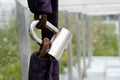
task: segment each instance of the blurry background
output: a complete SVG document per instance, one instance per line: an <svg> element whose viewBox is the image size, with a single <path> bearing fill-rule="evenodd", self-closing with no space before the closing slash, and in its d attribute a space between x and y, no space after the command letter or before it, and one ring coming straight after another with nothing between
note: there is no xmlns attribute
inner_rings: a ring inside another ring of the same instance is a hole
<svg viewBox="0 0 120 80"><path fill-rule="evenodd" d="M15 1L13 0L0 0L0 80L20 80L20 66L19 62L18 45L17 27L16 18L16 14ZM92 27L93 45L93 50L94 56L118 56L118 38L117 40L118 32L118 28L117 15L110 15L106 16L92 16ZM72 30L73 34L72 46L73 52L73 61L75 65L77 61L76 56L77 56L76 53L75 36L75 32L74 28L75 24L75 18L73 13L70 14ZM64 74L67 66L67 56L68 55L64 54L61 59L60 64L61 62L60 69L61 74ZM59 25L61 26L65 26L64 15L63 11L62 13L61 11L59 14ZM32 42L32 52L38 50L38 45L34 44L34 42ZM29 16L32 18L32 15ZM66 51L65 52L66 54Z"/></svg>
<svg viewBox="0 0 120 80"><path fill-rule="evenodd" d="M19 80L20 78L20 71L18 53L18 49L17 34L16 19L15 5L15 1L13 0L0 0L0 80Z"/></svg>
<svg viewBox="0 0 120 80"><path fill-rule="evenodd" d="M20 68L18 54L19 56L18 52L18 49L17 34L16 17L15 6L15 1L13 0L0 0L0 80L20 80Z"/></svg>

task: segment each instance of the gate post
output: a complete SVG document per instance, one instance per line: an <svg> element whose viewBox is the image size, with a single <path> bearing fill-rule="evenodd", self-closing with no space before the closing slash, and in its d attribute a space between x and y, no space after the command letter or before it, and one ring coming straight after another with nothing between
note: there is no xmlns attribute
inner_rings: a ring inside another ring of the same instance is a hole
<svg viewBox="0 0 120 80"><path fill-rule="evenodd" d="M28 70L30 55L31 51L30 44L29 29L28 31L29 25L29 12L26 5L22 4L22 2L25 3L25 1L20 0L16 0L16 8L17 18L18 32L18 40L19 54L20 63L21 75L21 80L28 80Z"/></svg>

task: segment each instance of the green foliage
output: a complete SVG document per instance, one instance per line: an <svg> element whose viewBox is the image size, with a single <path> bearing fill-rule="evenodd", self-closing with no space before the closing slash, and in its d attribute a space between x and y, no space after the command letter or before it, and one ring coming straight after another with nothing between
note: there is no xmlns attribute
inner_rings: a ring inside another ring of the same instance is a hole
<svg viewBox="0 0 120 80"><path fill-rule="evenodd" d="M61 63L60 68L60 73L64 73L64 69L67 65L67 55L65 50L60 60L60 65Z"/></svg>
<svg viewBox="0 0 120 80"><path fill-rule="evenodd" d="M117 34L115 32L115 26L112 24L96 24L98 25L94 25L93 30L93 44L94 48L93 52L96 53L93 55L102 56L117 56L118 54L118 45L117 41L118 43L117 38Z"/></svg>
<svg viewBox="0 0 120 80"><path fill-rule="evenodd" d="M10 20L9 24L10 22L9 26L3 29L0 29L0 80L20 80L20 67L18 59L18 52L17 37L16 22L11 20Z"/></svg>

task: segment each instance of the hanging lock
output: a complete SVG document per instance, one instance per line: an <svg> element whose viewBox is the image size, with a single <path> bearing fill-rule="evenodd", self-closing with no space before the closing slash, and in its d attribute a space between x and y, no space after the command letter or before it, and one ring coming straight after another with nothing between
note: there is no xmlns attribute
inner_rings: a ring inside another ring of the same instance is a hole
<svg viewBox="0 0 120 80"><path fill-rule="evenodd" d="M47 21L46 24L46 26L44 26L54 33L54 35L50 41L51 41L51 46L48 52L48 54L52 56L57 60L59 60L64 50L67 46L68 43L72 36L72 33L68 30L65 28L63 28L59 29L54 26L54 25ZM34 29L39 22L39 20L36 20L32 21L32 22L29 28L29 32L32 38L40 45L42 44L42 40L37 36L34 30Z"/></svg>

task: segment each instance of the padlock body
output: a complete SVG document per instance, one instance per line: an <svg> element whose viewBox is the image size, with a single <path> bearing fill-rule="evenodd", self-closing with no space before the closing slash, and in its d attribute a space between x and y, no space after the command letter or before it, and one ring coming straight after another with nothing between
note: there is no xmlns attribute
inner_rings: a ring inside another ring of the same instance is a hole
<svg viewBox="0 0 120 80"><path fill-rule="evenodd" d="M52 42L51 48L50 49L48 53L48 54L52 56L57 60L59 60L61 56L62 55L64 50L67 46L67 45L69 42L72 36L72 33L68 30L64 28L61 29L61 31L60 29L58 34L56 34L56 36Z"/></svg>

